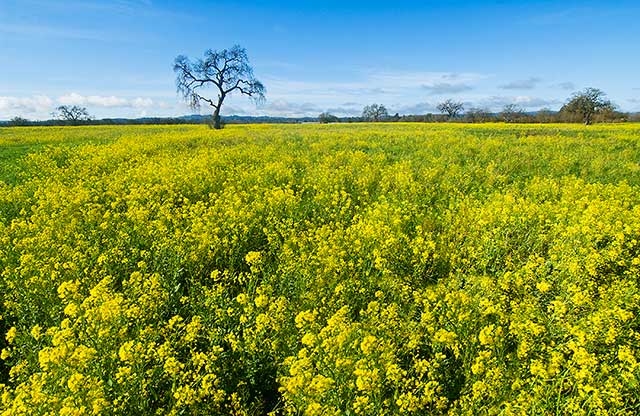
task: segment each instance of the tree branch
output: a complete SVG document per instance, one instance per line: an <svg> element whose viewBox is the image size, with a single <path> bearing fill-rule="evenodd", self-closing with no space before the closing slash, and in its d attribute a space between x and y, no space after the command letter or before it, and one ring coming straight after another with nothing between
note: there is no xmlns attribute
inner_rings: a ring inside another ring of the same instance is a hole
<svg viewBox="0 0 640 416"><path fill-rule="evenodd" d="M216 110L215 114L216 118L226 96L236 90L256 100L264 99L264 87L260 82L253 78L253 72L248 63L248 58L244 49L237 45L228 50L214 51L210 49L205 52L204 59L200 59L193 63L185 56L178 56L175 61L174 70L177 74L176 83L178 91L192 108L198 108L201 103L206 103ZM207 98L204 93L206 87L215 85L218 91L217 100L213 98Z"/></svg>

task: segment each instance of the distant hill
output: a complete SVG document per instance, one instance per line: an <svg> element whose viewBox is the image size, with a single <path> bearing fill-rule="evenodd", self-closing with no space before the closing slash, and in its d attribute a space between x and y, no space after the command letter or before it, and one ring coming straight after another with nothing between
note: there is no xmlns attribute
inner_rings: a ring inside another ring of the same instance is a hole
<svg viewBox="0 0 640 416"><path fill-rule="evenodd" d="M222 119L224 123L233 124L239 123L243 124L262 123L295 123L316 122L318 117L283 117L261 116L251 116L231 115L229 116L223 116ZM194 116L197 117L202 117L205 124L212 117L208 116ZM193 116L185 116L188 117L195 117Z"/></svg>

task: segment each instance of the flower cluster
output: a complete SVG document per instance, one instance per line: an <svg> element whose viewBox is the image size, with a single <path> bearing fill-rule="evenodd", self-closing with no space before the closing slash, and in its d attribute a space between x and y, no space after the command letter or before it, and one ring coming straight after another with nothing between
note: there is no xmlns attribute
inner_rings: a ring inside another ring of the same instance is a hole
<svg viewBox="0 0 640 416"><path fill-rule="evenodd" d="M54 128L7 128L0 130L0 416L36 414L85 415L90 414L371 415L562 414L635 415L640 405L640 129L634 125L431 125L393 123L369 125L230 126L219 132L200 126L149 126Z"/></svg>

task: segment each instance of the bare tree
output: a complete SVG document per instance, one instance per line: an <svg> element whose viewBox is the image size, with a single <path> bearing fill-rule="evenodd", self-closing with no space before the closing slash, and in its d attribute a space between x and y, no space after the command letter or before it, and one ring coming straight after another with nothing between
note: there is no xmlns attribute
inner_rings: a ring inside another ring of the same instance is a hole
<svg viewBox="0 0 640 416"><path fill-rule="evenodd" d="M252 98L257 102L264 101L266 89L262 83L254 78L253 71L249 63L246 50L237 44L230 49L224 49L220 51L208 50L204 53L205 58L192 62L185 56L181 55L176 58L174 64L174 70L177 75L176 81L177 89L192 109L199 109L201 101L209 104L213 109L214 128L221 129L220 111L225 98L230 94L237 91ZM208 87L212 87L217 99L207 98L205 91Z"/></svg>
<svg viewBox="0 0 640 416"><path fill-rule="evenodd" d="M374 104L365 106L363 110L362 117L364 120L377 122L385 119L389 117L388 112L386 108L383 104Z"/></svg>
<svg viewBox="0 0 640 416"><path fill-rule="evenodd" d="M438 104L436 108L442 113L447 115L448 119L450 120L455 118L463 111L464 107L462 102L453 101L452 99L447 99L447 100Z"/></svg>
<svg viewBox="0 0 640 416"><path fill-rule="evenodd" d="M517 105L518 104L506 104L503 108L500 114L500 118L504 121L508 123L516 122L522 119L525 114L524 109Z"/></svg>
<svg viewBox="0 0 640 416"><path fill-rule="evenodd" d="M86 121L91 120L91 116L89 114L86 108L75 105L71 106L63 105L56 108L56 111L52 115L56 118L63 120L72 124L77 124L82 121Z"/></svg>
<svg viewBox="0 0 640 416"><path fill-rule="evenodd" d="M17 117L14 117L9 121L7 123L8 126L27 126L31 124L31 122L27 119L20 116L15 116Z"/></svg>
<svg viewBox="0 0 640 416"><path fill-rule="evenodd" d="M549 123L556 122L558 117L557 116L557 112L555 112L550 109L545 107L537 111L535 115L535 120L540 123Z"/></svg>
<svg viewBox="0 0 640 416"><path fill-rule="evenodd" d="M561 109L561 113L579 118L585 125L589 125L592 122L594 115L606 112L612 112L615 110L615 106L609 100L605 99L606 95L603 91L595 88L587 88L581 92L574 93L570 99Z"/></svg>
<svg viewBox="0 0 640 416"><path fill-rule="evenodd" d="M477 107L473 107L468 109L465 113L465 119L471 123L491 121L494 117L488 109L484 108Z"/></svg>

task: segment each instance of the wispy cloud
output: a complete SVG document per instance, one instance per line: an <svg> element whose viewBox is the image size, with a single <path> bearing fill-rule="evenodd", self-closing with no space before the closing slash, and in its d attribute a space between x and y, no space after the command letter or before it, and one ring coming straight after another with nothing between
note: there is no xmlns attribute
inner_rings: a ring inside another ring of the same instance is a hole
<svg viewBox="0 0 640 416"><path fill-rule="evenodd" d="M283 100L275 100L277 101L268 102L261 110L270 115L281 114L294 116L320 112L322 110L315 104L306 102L302 103L294 103Z"/></svg>
<svg viewBox="0 0 640 416"><path fill-rule="evenodd" d="M41 10L54 11L77 11L98 12L103 13L103 12L123 14L129 14L152 9L153 2L149 0L114 0L110 1L92 0L67 0L58 2L54 2L46 0L19 0L24 4L29 5L26 7L36 7Z"/></svg>
<svg viewBox="0 0 640 416"><path fill-rule="evenodd" d="M13 34L24 36L34 36L50 38L50 37L70 39L83 40L100 41L121 40L124 38L118 38L100 31L80 29L56 27L52 26L33 24L18 24L0 23L0 33Z"/></svg>
<svg viewBox="0 0 640 416"><path fill-rule="evenodd" d="M132 16L138 19L142 18L161 19L169 19L186 23L194 24L197 22L202 23L211 21L211 15L207 13L203 13L201 8L180 6L174 7L172 2L162 2L147 0L73 0L73 7L80 8L84 7L91 11L102 13L113 13ZM53 2L46 0L50 3L60 3L61 7L67 6L69 0L57 2Z"/></svg>
<svg viewBox="0 0 640 416"><path fill-rule="evenodd" d="M571 7L561 7L570 2L556 2L561 6L554 9L555 2L549 2L549 7L540 7L541 12L536 14L531 15L523 21L523 23L541 26L561 25L592 22L599 23L604 20L611 20L620 17L628 16L631 11L636 12L639 10L637 5L630 6L625 2L611 2L607 3L607 7L600 7L600 3L596 6L587 4L589 2L582 2L582 5Z"/></svg>
<svg viewBox="0 0 640 416"><path fill-rule="evenodd" d="M436 104L432 103L424 102L402 106L398 110L400 114L411 114L415 115L420 114L434 113L438 111L436 107Z"/></svg>
<svg viewBox="0 0 640 416"><path fill-rule="evenodd" d="M92 41L137 43L141 42L142 32L135 35L130 31L125 34L121 28L117 28L110 22L113 17L119 15L134 17L139 21L140 27L144 26L142 19L156 21L160 18L187 21L200 20L204 18L196 14L187 14L181 11L176 11L161 7L148 0L71 0L59 1L37 0L0 0L8 2L15 2L20 9L29 10L28 18L8 20L0 13L3 18L0 22L0 33L47 38L55 38ZM100 28L84 23L96 18L100 19ZM66 21L69 16L74 16L73 24L61 25L54 22ZM146 38L150 38L150 33L145 33Z"/></svg>
<svg viewBox="0 0 640 416"><path fill-rule="evenodd" d="M427 85L423 85L422 88L427 91L431 95L455 94L471 90L474 88L466 84L441 83L437 83L431 86Z"/></svg>
<svg viewBox="0 0 640 416"><path fill-rule="evenodd" d="M534 89L541 80L540 78L536 77L531 77L526 79L513 81L505 84L499 85L498 88L508 90L529 90Z"/></svg>
<svg viewBox="0 0 640 416"><path fill-rule="evenodd" d="M304 68L301 65L294 63L277 60L266 59L262 59L255 62L255 68L259 68L264 71L273 70L279 71L282 70L288 71L295 70L299 70Z"/></svg>
<svg viewBox="0 0 640 416"><path fill-rule="evenodd" d="M493 110L499 110L506 105L511 104L515 104L528 110L531 110L551 106L555 106L561 103L558 99L547 99L523 95L519 96L491 96L485 99L478 100L477 104L482 107L487 107Z"/></svg>
<svg viewBox="0 0 640 416"><path fill-rule="evenodd" d="M589 6L571 7L546 11L541 7L542 12L538 14L530 16L525 23L541 26L563 25L564 24L589 21L596 21L606 16L612 16L619 15L623 10L617 9L615 3L606 8Z"/></svg>
<svg viewBox="0 0 640 416"><path fill-rule="evenodd" d="M269 116L300 117L305 116L316 115L323 111L323 108L315 104L307 102L300 103L292 102L285 100L280 99L268 102L261 106L258 111L249 107L248 105L230 105L222 107L222 115L252 115L257 114Z"/></svg>
<svg viewBox="0 0 640 416"><path fill-rule="evenodd" d="M568 81L567 82L563 82L559 83L553 85L553 87L559 88L565 90L574 90L576 89L576 85L572 82Z"/></svg>
<svg viewBox="0 0 640 416"><path fill-rule="evenodd" d="M270 95L290 101L299 101L312 95L317 102L355 102L386 99L400 99L407 96L419 95L426 90L432 95L467 91L472 88L472 84L487 77L481 74L469 73L415 72L366 72L353 75L350 81L304 81L271 77L264 80Z"/></svg>
<svg viewBox="0 0 640 416"><path fill-rule="evenodd" d="M373 72L368 74L367 79L367 83L372 82L379 83L383 88L386 86L396 88L415 88L416 86L431 87L435 87L439 85L447 85L451 86L458 85L462 85L476 82L487 77L486 75L475 73L432 72L399 72Z"/></svg>
<svg viewBox="0 0 640 416"><path fill-rule="evenodd" d="M585 9L568 8L566 9L558 10L546 12L541 13L530 17L527 22L532 23L538 25L547 25L560 24L565 22L573 18L579 12L583 12Z"/></svg>
<svg viewBox="0 0 640 416"><path fill-rule="evenodd" d="M331 114L339 116L346 116L350 117L361 116L363 109L364 105L360 105L357 107L331 107L326 110Z"/></svg>
<svg viewBox="0 0 640 416"><path fill-rule="evenodd" d="M232 96L223 108L223 114L314 116L325 110L339 116L356 116L361 114L364 105L375 103L385 104L390 112L405 114L422 114L437 111L436 106L439 96L462 93L474 89L476 84L490 76L469 72L418 72L396 71L353 71L341 80L311 81L283 78L267 77L263 79L268 90L268 102L257 109L242 97ZM423 102L425 95L434 96L434 102Z"/></svg>

